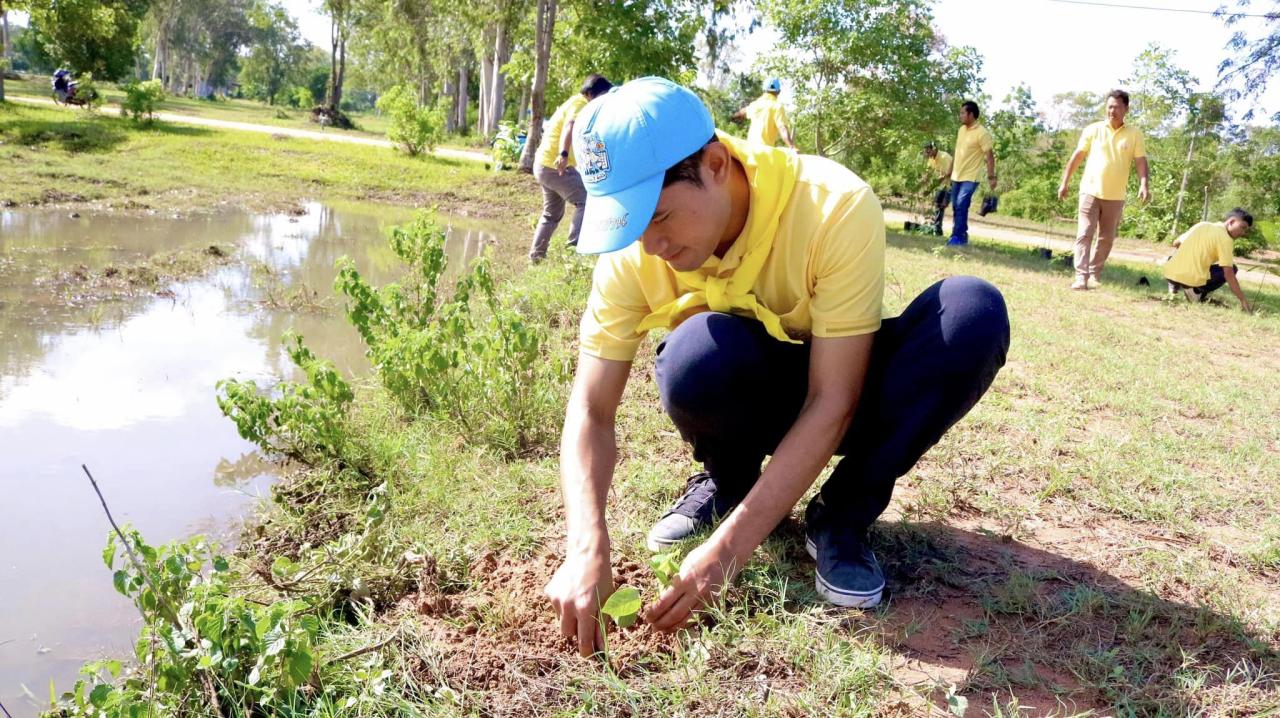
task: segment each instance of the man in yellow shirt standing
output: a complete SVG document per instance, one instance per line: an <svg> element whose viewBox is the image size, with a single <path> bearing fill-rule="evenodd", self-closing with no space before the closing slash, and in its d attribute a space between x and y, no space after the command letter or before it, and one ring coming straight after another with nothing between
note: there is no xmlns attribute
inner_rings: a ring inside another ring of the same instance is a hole
<svg viewBox="0 0 1280 718"><path fill-rule="evenodd" d="M546 124L536 154L534 176L541 186L543 194L543 211L533 237L529 254L530 260L536 264L545 258L551 238L563 217L566 202L574 206L575 212L570 227L568 242L570 246L576 245L579 237L586 197L581 177L575 168L575 161L571 146L572 129L576 115L592 99L609 91L611 83L601 75L593 74L586 78L580 92L567 99L553 114Z"/></svg>
<svg viewBox="0 0 1280 718"><path fill-rule="evenodd" d="M653 627L668 632L684 625L728 584L774 527L789 514L834 454L845 456L805 512L807 548L816 561L815 583L820 595L841 606L870 607L880 602L885 579L868 542L868 529L888 504L895 481L979 400L1003 364L1009 341L1008 314L998 289L975 277L951 277L925 290L900 316L882 320L885 239L883 212L869 185L838 163L717 134L710 113L694 93L665 79L642 77L590 103L579 116L573 140L589 195L578 252L600 254L580 328L580 353L561 438L560 465L566 524L565 559L545 588L566 638L575 638L583 656L601 646L598 606L614 592L605 506L617 461L615 418L639 346L649 329L669 330L657 349L655 375L663 407L706 470L688 479L683 495L652 527L646 544L658 551L722 522L705 542L688 553L670 584L644 616Z"/></svg>
<svg viewBox="0 0 1280 718"><path fill-rule="evenodd" d="M1082 290L1097 288L1100 275L1115 239L1125 203L1130 165L1136 165L1140 179L1139 196L1144 203L1150 200L1148 179L1149 171L1143 136L1139 129L1124 124L1129 105L1129 94L1122 90L1113 90L1108 96L1106 107L1107 120L1088 125L1083 131L1077 146L1066 167L1058 192L1059 199L1066 199L1070 178L1082 159L1089 157L1080 184L1078 214L1078 234L1074 250L1075 277L1071 289ZM1094 244L1095 231L1097 236L1096 248Z"/></svg>
<svg viewBox="0 0 1280 718"><path fill-rule="evenodd" d="M781 81L774 77L765 82L764 91L760 97L733 115L735 120L750 119L748 140L772 147L780 137L791 150L797 150L792 137L784 107L778 97L781 90Z"/></svg>
<svg viewBox="0 0 1280 718"><path fill-rule="evenodd" d="M1227 283L1245 312L1250 312L1251 308L1237 279L1233 255L1233 240L1242 237L1249 232L1253 224L1253 217L1241 207L1229 211L1222 223L1200 222L1174 240L1175 253L1164 266L1163 275L1167 282L1170 294L1181 292L1192 301L1205 302L1210 293Z"/></svg>
<svg viewBox="0 0 1280 718"><path fill-rule="evenodd" d="M985 161L987 179L991 190L995 191L997 181L993 148L993 139L989 131L979 123L980 109L974 101L965 101L959 113L961 125L958 130L954 151L955 155L951 176L951 201L953 213L953 230L947 245L965 245L968 241L968 216L973 196L977 189L981 172Z"/></svg>
<svg viewBox="0 0 1280 718"><path fill-rule="evenodd" d="M930 141L922 148L928 170L922 184L928 182L925 186L934 191L933 201L935 212L933 227L935 235L941 236L944 213L949 201L951 192L949 187L940 186L949 179L952 172L953 164L953 158L949 153L939 150L934 142ZM932 181L928 180L930 172L933 177Z"/></svg>

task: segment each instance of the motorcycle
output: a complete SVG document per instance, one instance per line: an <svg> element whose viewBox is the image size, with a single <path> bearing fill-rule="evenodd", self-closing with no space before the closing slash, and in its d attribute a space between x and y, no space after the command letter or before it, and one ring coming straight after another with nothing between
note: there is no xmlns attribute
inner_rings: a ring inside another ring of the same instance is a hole
<svg viewBox="0 0 1280 718"><path fill-rule="evenodd" d="M98 93L95 89L81 90L78 82L72 78L70 71L63 69L59 69L54 74L52 80L53 95L55 103L70 106L86 106L98 99Z"/></svg>

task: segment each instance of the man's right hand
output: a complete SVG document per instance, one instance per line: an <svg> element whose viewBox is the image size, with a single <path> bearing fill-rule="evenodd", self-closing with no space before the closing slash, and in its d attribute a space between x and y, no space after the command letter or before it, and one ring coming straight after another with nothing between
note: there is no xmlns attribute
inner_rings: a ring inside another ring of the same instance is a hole
<svg viewBox="0 0 1280 718"><path fill-rule="evenodd" d="M544 593L551 602L560 620L561 633L565 638L576 639L580 656L587 657L604 647L603 636L599 626L600 606L614 591L608 548L601 550L568 550L565 560L544 589Z"/></svg>
<svg viewBox="0 0 1280 718"><path fill-rule="evenodd" d="M1066 200L1069 190L1069 186L1065 183L1060 183L1057 194L1059 200Z"/></svg>

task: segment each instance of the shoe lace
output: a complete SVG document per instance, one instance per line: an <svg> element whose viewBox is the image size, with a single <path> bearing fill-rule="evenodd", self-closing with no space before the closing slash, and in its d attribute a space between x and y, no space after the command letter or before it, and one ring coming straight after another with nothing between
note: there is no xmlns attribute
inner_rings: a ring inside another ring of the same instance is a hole
<svg viewBox="0 0 1280 718"><path fill-rule="evenodd" d="M705 471L687 478L684 493L673 508L673 512L688 515L686 511L696 511L712 500L717 488L711 475Z"/></svg>

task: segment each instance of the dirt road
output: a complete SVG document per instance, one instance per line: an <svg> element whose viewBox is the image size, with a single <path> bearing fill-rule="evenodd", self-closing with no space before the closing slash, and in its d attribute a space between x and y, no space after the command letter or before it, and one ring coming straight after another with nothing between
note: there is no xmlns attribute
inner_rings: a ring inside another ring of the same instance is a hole
<svg viewBox="0 0 1280 718"><path fill-rule="evenodd" d="M298 138L358 144L389 148L394 147L389 141L382 139L343 134L341 130L307 130L294 128L215 119L175 113L160 112L155 114L157 119L167 122L278 135ZM484 162L489 161L489 156L483 152L448 148L438 148L432 153L439 157ZM49 99L10 95L6 98L16 102L53 107L62 107ZM120 108L104 105L103 112L121 112ZM67 108L71 110L82 111L75 108Z"/></svg>

